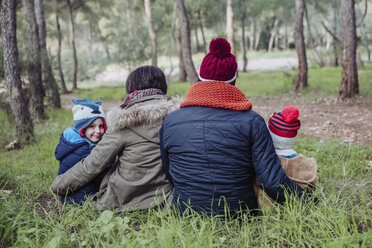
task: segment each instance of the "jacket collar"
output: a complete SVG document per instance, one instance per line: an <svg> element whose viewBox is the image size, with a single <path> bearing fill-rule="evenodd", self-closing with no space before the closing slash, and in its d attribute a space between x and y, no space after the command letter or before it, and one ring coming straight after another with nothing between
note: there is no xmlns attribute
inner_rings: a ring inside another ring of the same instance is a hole
<svg viewBox="0 0 372 248"><path fill-rule="evenodd" d="M179 108L179 100L163 95L153 95L140 98L123 104L119 107L113 108L107 115L108 129L114 130L118 130L132 127L144 125L148 125L164 119L169 113Z"/></svg>

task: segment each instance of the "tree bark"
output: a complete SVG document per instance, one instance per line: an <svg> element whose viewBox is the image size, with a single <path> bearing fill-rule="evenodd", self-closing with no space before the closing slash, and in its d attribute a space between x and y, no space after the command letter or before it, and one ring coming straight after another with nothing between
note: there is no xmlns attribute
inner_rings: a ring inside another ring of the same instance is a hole
<svg viewBox="0 0 372 248"><path fill-rule="evenodd" d="M43 81L46 90L46 94L48 98L48 103L54 108L61 108L61 104L60 97L58 90L58 86L56 82L50 62L48 57L46 45L46 27L44 13L44 4L43 0L36 0L35 8L36 20L38 25L39 33L39 37L41 53L41 57Z"/></svg>
<svg viewBox="0 0 372 248"><path fill-rule="evenodd" d="M311 31L311 26L309 21L307 9L306 4L305 6L305 17L307 25L308 35L310 44L312 48L316 61L318 64L319 68L320 68L324 67L324 63L316 49L316 48L313 37Z"/></svg>
<svg viewBox="0 0 372 248"><path fill-rule="evenodd" d="M307 87L307 69L308 71L307 64L306 51L303 32L303 23L304 7L305 5L304 0L296 0L296 6L295 29L295 44L297 52L298 58L298 72L295 90L296 92L300 92L303 88Z"/></svg>
<svg viewBox="0 0 372 248"><path fill-rule="evenodd" d="M186 81L187 77L185 67L183 61L182 49L181 38L181 33L180 26L178 23L176 30L176 44L179 60L179 80L183 82Z"/></svg>
<svg viewBox="0 0 372 248"><path fill-rule="evenodd" d="M204 30L203 27L202 20L200 12L200 10L198 10L198 17L200 28L202 34L203 44L203 50L206 55L207 52L207 46L205 38Z"/></svg>
<svg viewBox="0 0 372 248"><path fill-rule="evenodd" d="M147 26L151 42L152 52L152 64L153 66L157 66L157 38L153 28L152 18L151 5L151 1L149 0L144 0L145 13L146 15Z"/></svg>
<svg viewBox="0 0 372 248"><path fill-rule="evenodd" d="M274 24L273 29L272 28L270 39L269 38L268 52L271 53L274 42L275 37L277 32L277 28L279 21L276 17Z"/></svg>
<svg viewBox="0 0 372 248"><path fill-rule="evenodd" d="M250 43L249 41L250 46L250 50L253 51L255 46L256 29L256 22L254 18L251 18L250 33Z"/></svg>
<svg viewBox="0 0 372 248"><path fill-rule="evenodd" d="M2 37L4 61L4 65L5 79L10 99L10 105L16 129L18 140L21 145L33 142L32 141L34 136L33 125L30 113L27 107L20 76L20 71L18 59L18 53L16 31L16 1L12 0L2 0L1 13L1 21Z"/></svg>
<svg viewBox="0 0 372 248"><path fill-rule="evenodd" d="M75 43L75 36L73 16L71 3L70 0L66 0L68 6L69 12L69 21L70 29L71 35L70 33L71 39L71 43L73 51L74 66L73 77L73 89L77 89L77 79L78 63L76 50Z"/></svg>
<svg viewBox="0 0 372 248"><path fill-rule="evenodd" d="M359 93L358 76L357 72L356 55L356 32L355 11L354 0L350 0L348 1L340 1L342 20L341 18L342 26L342 79L340 87L340 95L341 99L350 98Z"/></svg>
<svg viewBox="0 0 372 248"><path fill-rule="evenodd" d="M334 59L334 63L333 63L336 68L337 66L338 68L339 64L340 47L339 44L340 40L335 38L338 36L339 31L338 24L339 26L339 21L338 19L339 15L339 11L338 0L333 0L332 6L333 10L333 33L334 33L336 37L333 37L332 35L333 41L333 49Z"/></svg>
<svg viewBox="0 0 372 248"><path fill-rule="evenodd" d="M368 61L371 61L371 54L368 43L368 38L367 34L368 36L367 28L366 28L364 23L362 23L361 26L361 30L362 42L365 49L367 53Z"/></svg>
<svg viewBox="0 0 372 248"><path fill-rule="evenodd" d="M289 49L289 43L288 30L288 26L286 22L285 24L285 28L284 26L285 31L284 38L285 39L284 42L284 44L285 42L284 47L286 50Z"/></svg>
<svg viewBox="0 0 372 248"><path fill-rule="evenodd" d="M255 41L254 50L256 50L256 52L259 48L261 33L261 28L259 25L257 28L257 23L255 20L255 39L254 37Z"/></svg>
<svg viewBox="0 0 372 248"><path fill-rule="evenodd" d="M226 17L226 33L227 39L230 44L232 53L235 54L234 40L233 25L233 15L232 0L227 0Z"/></svg>
<svg viewBox="0 0 372 248"><path fill-rule="evenodd" d="M244 13L242 14L241 21L241 27L242 31L241 38L241 47L243 62L243 72L246 72L247 64L248 64L246 52L247 48L246 50L245 30L245 28L246 12L244 8ZM242 6L242 0L240 0L240 6Z"/></svg>
<svg viewBox="0 0 372 248"><path fill-rule="evenodd" d="M62 68L61 57L62 40L62 36L60 27L59 18L59 4L61 0L56 0L56 19L58 35L58 51L57 56L59 73L61 82L62 89L62 93L64 93L64 94L68 92L66 85Z"/></svg>
<svg viewBox="0 0 372 248"><path fill-rule="evenodd" d="M193 84L197 82L198 80L198 76L193 63L191 54L190 35L189 21L187 16L186 9L184 4L184 0L176 0L178 12L179 12L179 17L181 33L182 56L183 61L188 80Z"/></svg>
<svg viewBox="0 0 372 248"><path fill-rule="evenodd" d="M27 33L29 50L28 61L28 73L30 88L30 109L31 115L40 118L44 118L44 112L43 97L45 94L42 83L41 59L40 52L39 34L35 15L34 0L23 0L23 4L25 20L27 24Z"/></svg>
<svg viewBox="0 0 372 248"><path fill-rule="evenodd" d="M368 42L368 32L364 21L363 20L360 24L360 31L362 43L367 53L368 61L371 61L371 55ZM365 13L367 10L367 1L365 1L366 6L365 7ZM358 25L357 26L358 28Z"/></svg>
<svg viewBox="0 0 372 248"><path fill-rule="evenodd" d="M195 31L196 46L196 51L199 52L200 51L199 38L198 37L197 26L195 26L194 33Z"/></svg>

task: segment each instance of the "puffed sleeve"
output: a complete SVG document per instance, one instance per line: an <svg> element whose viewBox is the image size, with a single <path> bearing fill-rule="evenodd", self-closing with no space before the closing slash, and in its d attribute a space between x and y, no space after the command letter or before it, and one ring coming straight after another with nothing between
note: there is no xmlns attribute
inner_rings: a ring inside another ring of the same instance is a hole
<svg viewBox="0 0 372 248"><path fill-rule="evenodd" d="M62 175L57 176L51 186L51 190L55 193L61 195L65 195L68 190L72 190L73 191L86 184L93 179L109 165L113 161L114 161L117 154L124 149L125 145L125 135L119 133L125 131L120 131L112 132L108 131L98 143L88 156L76 164Z"/></svg>
<svg viewBox="0 0 372 248"><path fill-rule="evenodd" d="M261 116L255 118L252 124L252 139L253 143L252 148L252 155L253 163L258 181L258 185L265 190L266 193L273 199L280 203L285 201L284 191L301 193L304 190L300 187L287 176L280 164L280 160L276 153L271 137L264 120Z"/></svg>

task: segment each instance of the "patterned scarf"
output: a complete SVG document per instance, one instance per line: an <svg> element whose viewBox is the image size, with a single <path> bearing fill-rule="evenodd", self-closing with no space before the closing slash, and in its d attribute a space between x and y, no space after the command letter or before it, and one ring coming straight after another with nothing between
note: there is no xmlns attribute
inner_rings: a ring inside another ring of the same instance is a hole
<svg viewBox="0 0 372 248"><path fill-rule="evenodd" d="M250 110L252 106L251 102L247 99L243 92L234 86L225 82L219 81L204 81L196 83L190 87L186 96L185 100L181 103L180 108L188 106L205 106L209 107L218 108L228 109L240 111L246 110Z"/></svg>
<svg viewBox="0 0 372 248"><path fill-rule="evenodd" d="M129 94L124 98L123 103L126 103L133 100L141 98L146 96L157 95L165 95L165 93L159 89L153 88L149 88L147 89L141 90L137 90Z"/></svg>

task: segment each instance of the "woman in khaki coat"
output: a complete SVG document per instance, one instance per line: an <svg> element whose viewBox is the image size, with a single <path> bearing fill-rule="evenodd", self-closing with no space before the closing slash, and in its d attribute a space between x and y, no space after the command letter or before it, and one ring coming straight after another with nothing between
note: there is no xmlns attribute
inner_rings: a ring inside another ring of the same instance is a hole
<svg viewBox="0 0 372 248"><path fill-rule="evenodd" d="M101 183L99 192L95 196L93 200L96 207L100 210L112 208L119 212L126 210L145 209L159 204L163 204L170 201L172 197L173 188L162 168L162 164L159 145L159 132L165 116L178 107L174 100L166 96L167 86L164 74L159 68L151 66L143 66L133 71L129 76L126 83L126 90L128 94L121 106L110 111L107 116L108 131L88 156L75 165L65 173L57 177L52 184L51 188L54 193L64 196L67 191L74 190L86 184L116 160L115 164L108 172Z"/></svg>

